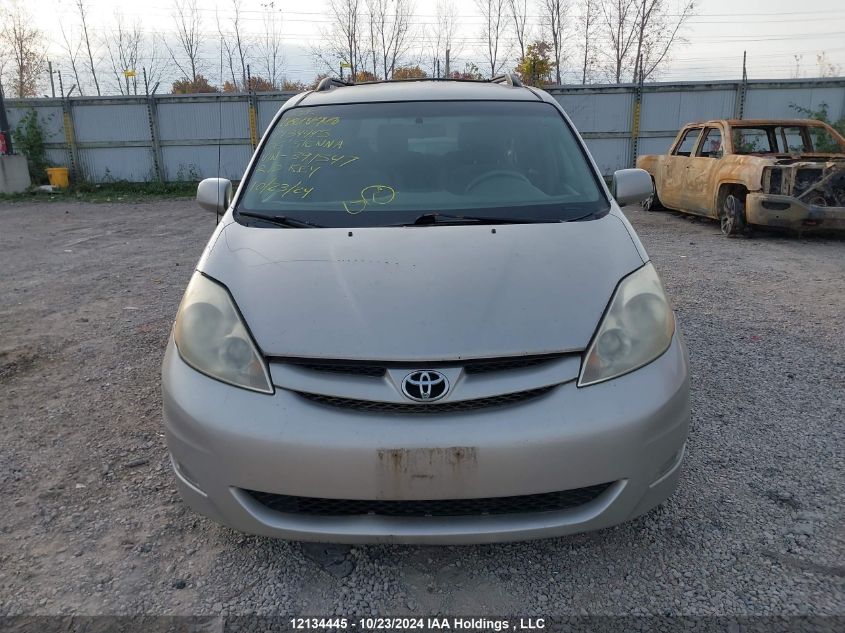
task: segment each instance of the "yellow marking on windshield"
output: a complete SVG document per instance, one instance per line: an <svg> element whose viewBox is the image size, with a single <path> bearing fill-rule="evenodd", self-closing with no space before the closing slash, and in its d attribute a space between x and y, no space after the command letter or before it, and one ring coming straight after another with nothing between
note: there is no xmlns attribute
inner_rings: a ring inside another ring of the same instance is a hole
<svg viewBox="0 0 845 633"><path fill-rule="evenodd" d="M263 203L278 195L283 198L290 194L305 199L314 189L314 187L303 187L301 179L295 183L280 183L275 176L271 180L263 182L255 182L250 188L250 190L260 194L270 194L260 197Z"/></svg>
<svg viewBox="0 0 845 633"><path fill-rule="evenodd" d="M331 134L330 129L295 129L291 130L285 130L281 133L280 138L282 140L286 139L315 138L329 138Z"/></svg>
<svg viewBox="0 0 845 633"><path fill-rule="evenodd" d="M379 184L365 186L360 192L360 198L352 201L343 201L342 204L347 213L354 215L361 213L371 204L382 205L386 205L394 201L396 194L395 189L387 185Z"/></svg>
<svg viewBox="0 0 845 633"><path fill-rule="evenodd" d="M321 169L321 166L315 166L299 164L291 164L287 170L292 173L303 174L309 179L317 172Z"/></svg>
<svg viewBox="0 0 845 633"><path fill-rule="evenodd" d="M296 126L303 125L303 126L318 125L328 125L333 126L338 124L341 119L339 116L332 117L318 116L307 116L299 117L294 116L282 118L282 127Z"/></svg>
<svg viewBox="0 0 845 633"><path fill-rule="evenodd" d="M342 167L360 159L360 156L350 155L330 155L321 153L305 152L297 152L292 155L292 160L298 163L307 164L311 164L316 162L323 163L329 163L333 166Z"/></svg>

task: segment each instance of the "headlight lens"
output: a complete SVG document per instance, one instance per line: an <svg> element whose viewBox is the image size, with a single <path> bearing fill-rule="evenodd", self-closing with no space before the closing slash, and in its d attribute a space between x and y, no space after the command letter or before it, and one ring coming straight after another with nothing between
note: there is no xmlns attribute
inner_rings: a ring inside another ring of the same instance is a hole
<svg viewBox="0 0 845 633"><path fill-rule="evenodd" d="M258 352L227 290L221 285L198 272L192 277L178 311L174 328L174 339L181 358L197 370L223 382L247 389L272 394L273 390L266 364Z"/></svg>
<svg viewBox="0 0 845 633"><path fill-rule="evenodd" d="M659 278L651 263L647 264L622 280L615 291L607 311L585 355L578 386L585 386L608 380L634 370L650 362L665 352L670 345L675 326L674 316Z"/></svg>

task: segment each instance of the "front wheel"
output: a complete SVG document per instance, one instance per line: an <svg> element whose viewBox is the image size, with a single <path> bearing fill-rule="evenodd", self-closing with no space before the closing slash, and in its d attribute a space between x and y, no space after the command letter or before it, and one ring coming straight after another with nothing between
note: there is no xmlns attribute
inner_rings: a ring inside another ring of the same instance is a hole
<svg viewBox="0 0 845 633"><path fill-rule="evenodd" d="M641 202L641 206L644 211L652 211L663 208L661 204L657 193L656 186L653 185L653 190L651 195L650 195Z"/></svg>
<svg viewBox="0 0 845 633"><path fill-rule="evenodd" d="M726 196L720 211L720 227L723 234L727 236L732 237L744 233L747 225L745 220L744 203L740 198L733 194L730 194Z"/></svg>

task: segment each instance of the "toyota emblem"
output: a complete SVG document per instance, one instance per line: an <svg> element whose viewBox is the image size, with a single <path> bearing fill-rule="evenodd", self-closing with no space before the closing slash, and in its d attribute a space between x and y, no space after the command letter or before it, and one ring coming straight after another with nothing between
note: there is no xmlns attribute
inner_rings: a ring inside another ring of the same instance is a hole
<svg viewBox="0 0 845 633"><path fill-rule="evenodd" d="M419 370L406 375L402 382L402 391L406 397L412 400L420 402L430 402L441 399L449 392L449 383L447 377L437 371L427 370Z"/></svg>

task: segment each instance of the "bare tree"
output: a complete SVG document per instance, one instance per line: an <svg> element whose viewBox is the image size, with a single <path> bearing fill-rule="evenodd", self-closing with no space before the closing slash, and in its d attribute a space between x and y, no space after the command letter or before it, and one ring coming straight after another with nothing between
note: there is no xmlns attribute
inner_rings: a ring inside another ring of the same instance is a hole
<svg viewBox="0 0 845 633"><path fill-rule="evenodd" d="M82 29L82 40L86 48L89 64L89 68L94 85L98 96L101 94L96 67L93 56L91 38L88 31L87 14L87 7L84 0L77 0L76 5Z"/></svg>
<svg viewBox="0 0 845 633"><path fill-rule="evenodd" d="M262 70L271 84L278 90L281 82L281 73L283 61L281 29L282 14L280 8L275 7L275 0L261 4L263 11L263 28L262 37L258 49Z"/></svg>
<svg viewBox="0 0 845 633"><path fill-rule="evenodd" d="M168 43L166 39L162 40L174 64L183 76L195 82L202 69L199 55L203 40L202 23L196 0L174 0L174 9L173 18L176 23L177 44L176 51Z"/></svg>
<svg viewBox="0 0 845 633"><path fill-rule="evenodd" d="M579 19L579 27L582 38L583 46L582 84L586 84L587 77L596 61L596 50L594 38L599 17L600 0L583 0L582 5L582 12Z"/></svg>
<svg viewBox="0 0 845 633"><path fill-rule="evenodd" d="M374 75L380 74L386 79L391 78L400 58L408 52L410 27L413 14L413 7L410 0L368 0L367 4L370 27L369 31L373 60Z"/></svg>
<svg viewBox="0 0 845 633"><path fill-rule="evenodd" d="M793 54L793 58L795 65L790 78L799 78L801 71L801 63L804 55L798 54Z"/></svg>
<svg viewBox="0 0 845 633"><path fill-rule="evenodd" d="M231 6L223 11L229 18L226 28L221 22L219 11L216 11L217 26L220 39L228 64L229 72L232 78L232 85L235 90L246 90L247 82L247 53L249 46L246 41L243 31L242 0L231 0Z"/></svg>
<svg viewBox="0 0 845 633"><path fill-rule="evenodd" d="M666 60L671 48L679 40L679 32L688 19L693 15L695 4L692 0L610 0L602 3L602 19L609 44L610 54L607 74L618 83L627 78L634 82L644 81L653 75Z"/></svg>
<svg viewBox="0 0 845 633"><path fill-rule="evenodd" d="M161 82L165 75L171 71L169 55L164 55L166 48L162 37L158 32L154 32L145 40L140 59L143 73L145 72L149 90L152 91L156 84Z"/></svg>
<svg viewBox="0 0 845 633"><path fill-rule="evenodd" d="M820 77L839 77L842 73L842 65L832 62L828 59L826 51L822 51L816 55L816 59Z"/></svg>
<svg viewBox="0 0 845 633"><path fill-rule="evenodd" d="M609 57L608 74L617 83L621 82L623 72L630 57L630 52L636 38L636 21L635 17L637 11L636 0L606 0L601 3L602 19L608 42Z"/></svg>
<svg viewBox="0 0 845 633"><path fill-rule="evenodd" d="M490 65L491 76L496 76L504 63L507 55L503 55L500 46L506 27L506 17L507 0L476 0L476 4L481 14L483 21L482 37L487 49L487 61Z"/></svg>
<svg viewBox="0 0 845 633"><path fill-rule="evenodd" d="M460 54L460 43L457 38L459 14L456 6L453 0L440 0L437 5L436 13L437 27L441 38L444 51L448 49L453 56Z"/></svg>
<svg viewBox="0 0 845 633"><path fill-rule="evenodd" d="M361 28L363 5L363 0L329 0L329 15L331 26L326 30L322 32L322 39L327 43L322 47L315 50L315 57L319 60L330 70L336 70L340 64L348 64L351 76L355 76L359 69L363 68L361 53L361 38L363 34Z"/></svg>
<svg viewBox="0 0 845 633"><path fill-rule="evenodd" d="M682 0L673 4L665 0L637 0L635 37L636 41L636 51L633 61L632 76L634 83L644 81L650 77L665 59L675 41L682 26L693 14L695 5L693 0Z"/></svg>
<svg viewBox="0 0 845 633"><path fill-rule="evenodd" d="M127 24L120 12L116 12L112 31L106 38L106 45L117 91L121 94L137 94L137 75L130 80L125 75L125 71L141 71L138 67L141 50L141 45L143 37L140 23L137 19L131 24Z"/></svg>
<svg viewBox="0 0 845 633"><path fill-rule="evenodd" d="M36 96L39 78L44 70L46 57L44 36L40 30L33 26L33 20L24 6L17 2L13 2L2 11L3 26L0 32L0 44L2 44L2 56L3 70L10 69L12 93L19 98Z"/></svg>
<svg viewBox="0 0 845 633"><path fill-rule="evenodd" d="M555 68L556 84L561 85L561 67L563 62L564 30L568 7L565 0L540 0L539 6L541 23L545 32L546 37L551 41L553 58L552 62Z"/></svg>
<svg viewBox="0 0 845 633"><path fill-rule="evenodd" d="M60 28L62 36L62 41L61 46L68 63L78 91L80 96L84 95L83 86L79 72L79 64L78 59L81 49L82 43L81 39L75 41L72 29L67 29L71 32L66 31L63 23L60 20Z"/></svg>
<svg viewBox="0 0 845 633"><path fill-rule="evenodd" d="M456 53L456 40L458 21L458 15L456 6L452 0L438 0L436 7L435 21L427 39L429 43L428 54L431 64L431 76L436 76L439 68L442 75L446 69L437 67L445 61L445 53L448 49L453 57Z"/></svg>
<svg viewBox="0 0 845 633"><path fill-rule="evenodd" d="M526 32L528 13L528 0L509 0L508 4L510 15L513 21L514 32L516 37L519 48L520 60L525 59L526 47L527 43Z"/></svg>

